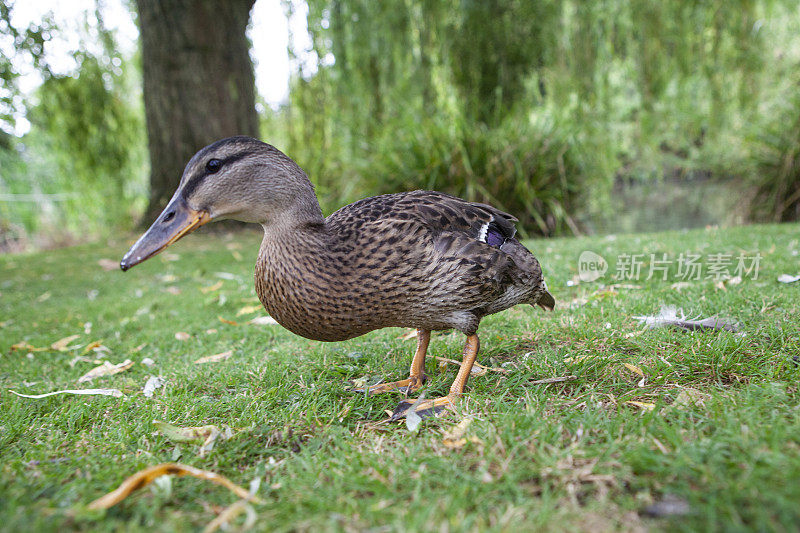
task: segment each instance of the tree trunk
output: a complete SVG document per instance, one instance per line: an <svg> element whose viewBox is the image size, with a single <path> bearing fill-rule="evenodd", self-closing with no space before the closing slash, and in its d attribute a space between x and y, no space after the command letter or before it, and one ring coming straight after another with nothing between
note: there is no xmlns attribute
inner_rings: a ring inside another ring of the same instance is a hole
<svg viewBox="0 0 800 533"><path fill-rule="evenodd" d="M149 204L142 223L148 225L164 207L176 188L185 165L198 149L218 139L238 134L258 136L258 119L255 108L254 75L249 53L250 45L245 33L253 0L137 0L142 51L144 94L149 152L151 167Z"/></svg>

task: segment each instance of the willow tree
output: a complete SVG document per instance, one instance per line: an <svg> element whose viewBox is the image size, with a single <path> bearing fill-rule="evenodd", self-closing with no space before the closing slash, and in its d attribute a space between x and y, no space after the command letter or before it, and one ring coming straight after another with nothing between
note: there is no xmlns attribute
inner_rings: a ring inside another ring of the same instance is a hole
<svg viewBox="0 0 800 533"><path fill-rule="evenodd" d="M250 44L245 33L254 0L137 0L141 38L144 94L149 152L151 165L149 205L145 214L145 221L152 219L165 205L177 185L185 163L200 148L219 138L240 134L258 136L258 119L255 107L254 73L249 54Z"/></svg>

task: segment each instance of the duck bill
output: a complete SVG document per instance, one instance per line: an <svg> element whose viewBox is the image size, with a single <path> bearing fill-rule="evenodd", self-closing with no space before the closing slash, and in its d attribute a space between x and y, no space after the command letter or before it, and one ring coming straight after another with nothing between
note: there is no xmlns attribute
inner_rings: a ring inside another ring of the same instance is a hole
<svg viewBox="0 0 800 533"><path fill-rule="evenodd" d="M129 250L122 259L120 263L121 270L125 271L157 254L173 243L211 220L211 216L207 212L194 210L188 206L182 197L174 197L152 225Z"/></svg>

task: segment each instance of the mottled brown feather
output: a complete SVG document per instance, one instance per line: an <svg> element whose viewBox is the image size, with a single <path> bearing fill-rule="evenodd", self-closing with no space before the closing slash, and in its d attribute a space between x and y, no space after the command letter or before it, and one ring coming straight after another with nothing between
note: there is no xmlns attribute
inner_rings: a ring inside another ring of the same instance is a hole
<svg viewBox="0 0 800 533"><path fill-rule="evenodd" d="M468 335L474 334L482 317L521 303L536 303L547 293L537 259L515 239L514 217L487 205L468 202L446 194L430 191L414 191L367 198L344 207L329 216L322 225L311 225L287 234L265 233L256 267L256 290L264 306L276 320L289 330L308 338L329 341L348 339L379 328L395 326L432 330L457 329ZM482 226L494 222L507 238L500 249L479 240Z"/></svg>

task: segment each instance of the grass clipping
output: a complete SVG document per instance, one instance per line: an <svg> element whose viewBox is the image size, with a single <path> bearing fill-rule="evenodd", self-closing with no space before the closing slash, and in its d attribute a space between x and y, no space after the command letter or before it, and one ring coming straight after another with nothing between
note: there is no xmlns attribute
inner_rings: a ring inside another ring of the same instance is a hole
<svg viewBox="0 0 800 533"><path fill-rule="evenodd" d="M135 491L148 485L158 478L164 475L190 476L206 480L226 488L243 500L256 503L263 503L263 501L221 475L208 471L177 463L162 463L140 471L123 481L117 489L95 500L88 505L89 510L102 510L107 509L119 503Z"/></svg>

